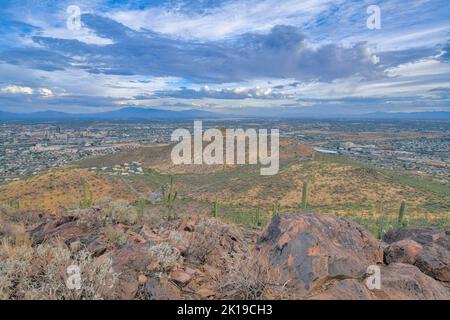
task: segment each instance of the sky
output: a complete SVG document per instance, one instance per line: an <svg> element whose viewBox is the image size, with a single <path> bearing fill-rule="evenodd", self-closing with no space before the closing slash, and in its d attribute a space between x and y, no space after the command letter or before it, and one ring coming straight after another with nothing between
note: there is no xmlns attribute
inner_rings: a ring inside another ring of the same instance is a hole
<svg viewBox="0 0 450 320"><path fill-rule="evenodd" d="M302 0L200 0L196 1L174 0L139 0L135 1L113 0L2 0L0 6L0 111L29 112L51 110L72 113L98 112L128 107L142 107L175 110L198 109L215 112L239 114L298 114L337 115L387 112L450 111L450 0L385 1ZM379 28L370 28L374 13L372 5L379 7Z"/></svg>

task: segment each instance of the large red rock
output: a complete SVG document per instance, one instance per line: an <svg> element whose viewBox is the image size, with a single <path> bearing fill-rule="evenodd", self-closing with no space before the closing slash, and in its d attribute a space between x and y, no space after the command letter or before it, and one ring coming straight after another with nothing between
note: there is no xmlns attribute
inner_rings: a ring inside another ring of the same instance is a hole
<svg viewBox="0 0 450 320"><path fill-rule="evenodd" d="M389 265L381 268L381 289L379 292L375 292L378 298L383 299L420 300L450 300L450 290L440 282L424 274L415 266L409 264L397 263L393 263Z"/></svg>
<svg viewBox="0 0 450 320"><path fill-rule="evenodd" d="M274 217L270 224L259 238L255 249L261 253L267 255L272 266L281 271L282 282L287 282L289 287L293 288L298 295L307 295L331 279L363 279L368 266L383 263L383 252L378 241L360 226L348 220L331 215L320 214L305 212L306 213L289 214Z"/></svg>
<svg viewBox="0 0 450 320"><path fill-rule="evenodd" d="M427 227L408 227L391 231L387 233L384 239L387 242L391 244L387 249L389 251L389 247L398 247L399 242L407 243L404 241L414 241L422 246L422 249L414 257L414 259L408 259L408 261L399 261L395 259L392 261L401 262L406 262L415 265L424 273L440 281L450 282L450 231L440 231ZM385 255L390 253L385 251Z"/></svg>
<svg viewBox="0 0 450 320"><path fill-rule="evenodd" d="M395 262L413 264L416 262L416 257L423 249L422 245L411 239L406 239L404 240L400 240L393 243L387 246L384 250L385 258L385 262L388 264Z"/></svg>
<svg viewBox="0 0 450 320"><path fill-rule="evenodd" d="M446 300L450 299L450 290L434 279L424 274L416 267L409 264L393 263L387 266L380 266L381 285L379 289L369 289L364 280L351 279L337 280L333 280L328 283L318 290L318 293L312 295L308 299L331 300L377 300L381 299L386 300Z"/></svg>

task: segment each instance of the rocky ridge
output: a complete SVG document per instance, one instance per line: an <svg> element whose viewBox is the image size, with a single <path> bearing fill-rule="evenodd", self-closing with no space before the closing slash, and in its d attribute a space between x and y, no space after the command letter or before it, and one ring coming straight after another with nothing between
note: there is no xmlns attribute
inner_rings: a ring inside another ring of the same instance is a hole
<svg viewBox="0 0 450 320"><path fill-rule="evenodd" d="M118 276L115 285L108 290L104 297L122 299L285 299L450 299L450 231L439 231L429 228L404 228L388 232L382 242L376 239L359 225L349 220L332 215L303 212L275 216L259 236L259 230L246 229L224 223L216 219L199 216L155 225L141 225L106 222L99 208L90 208L60 217L51 217L28 233L34 247L44 244L67 247L73 253L84 250L91 254L96 264L109 258L112 262L112 271ZM367 282L372 275L368 266L376 266L380 271L381 287L370 289ZM111 236L111 227L119 236Z"/></svg>

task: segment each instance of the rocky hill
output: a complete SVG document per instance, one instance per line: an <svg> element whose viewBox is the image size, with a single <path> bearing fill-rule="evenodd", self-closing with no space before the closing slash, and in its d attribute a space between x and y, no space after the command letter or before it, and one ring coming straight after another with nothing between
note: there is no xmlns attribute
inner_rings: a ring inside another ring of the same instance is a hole
<svg viewBox="0 0 450 320"><path fill-rule="evenodd" d="M153 224L121 215L128 209L104 206L72 211L61 217L49 216L39 218L41 222L27 230L18 230L11 221L9 230L1 229L0 272L4 276L0 282L0 299L25 299L29 298L50 299L113 299L362 299L450 299L450 231L439 231L429 228L404 228L389 232L383 241L377 240L359 225L349 220L331 215L310 212L276 215L260 235L257 229L240 227L201 215ZM77 265L82 282L79 289L72 290L66 285L74 276L66 269L71 265ZM371 276L369 266L380 268L381 286L375 289L366 283Z"/></svg>

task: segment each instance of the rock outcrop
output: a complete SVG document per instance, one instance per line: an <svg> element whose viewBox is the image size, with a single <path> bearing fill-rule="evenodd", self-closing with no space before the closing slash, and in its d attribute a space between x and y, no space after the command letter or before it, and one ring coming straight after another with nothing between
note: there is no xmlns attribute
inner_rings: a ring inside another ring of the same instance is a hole
<svg viewBox="0 0 450 320"><path fill-rule="evenodd" d="M348 220L331 215L325 215L308 212L276 216L260 237L255 248L259 254L267 255L274 270L278 269L290 290L296 298L321 299L450 299L450 291L446 283L448 266L448 233L426 229L422 233L419 229L409 230L399 230L388 234L385 241L389 243L384 252L384 264L382 244L360 226ZM369 287L366 283L369 276L367 272L370 265L379 268L381 281L379 288Z"/></svg>
<svg viewBox="0 0 450 320"><path fill-rule="evenodd" d="M450 234L429 228L405 228L387 233L384 242L377 240L361 226L349 220L331 215L303 212L275 216L259 237L255 245L253 236L246 239L240 229L217 220L195 217L171 223L165 222L159 225L106 225L98 209L87 209L76 214L51 218L28 233L35 247L45 242L65 245L72 252L87 250L97 262L111 258L113 271L119 276L113 297L121 299L216 299L236 297L236 292L226 292L224 288L236 289L235 283L243 290L250 290L264 299L266 274L283 285L283 298L310 299L450 299L449 271L450 255ZM381 287L374 288L367 285L369 266L378 268L381 278ZM125 237L123 241L116 242L105 236L107 229L112 227Z"/></svg>
<svg viewBox="0 0 450 320"><path fill-rule="evenodd" d="M268 255L273 267L282 269L285 280L301 295L306 295L316 290L330 279L364 279L368 266L383 263L383 252L378 241L360 226L348 220L331 215L318 214L307 212L306 213L277 216L271 222L257 242L256 249L261 253Z"/></svg>
<svg viewBox="0 0 450 320"><path fill-rule="evenodd" d="M385 259L387 263L394 262L402 262L411 264L416 266L424 273L440 281L450 282L450 231L437 231L431 228L421 227L412 227L395 230L387 233L384 239L389 245L385 250Z"/></svg>

